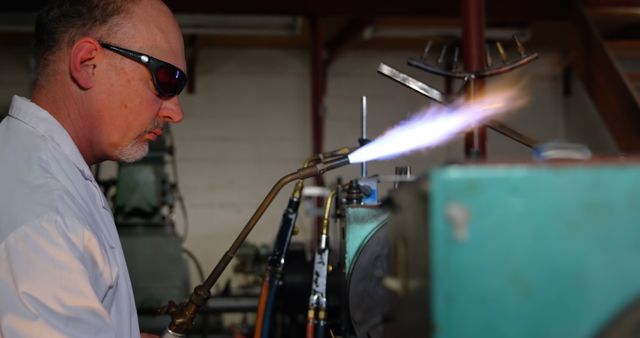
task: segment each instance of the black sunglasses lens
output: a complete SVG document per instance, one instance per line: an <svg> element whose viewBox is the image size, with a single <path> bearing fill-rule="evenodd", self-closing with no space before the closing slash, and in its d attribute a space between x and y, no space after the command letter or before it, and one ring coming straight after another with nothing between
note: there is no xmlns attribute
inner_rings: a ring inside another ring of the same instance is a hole
<svg viewBox="0 0 640 338"><path fill-rule="evenodd" d="M186 77L184 73L180 70L174 67L166 65L168 66L161 66L156 69L155 74L157 89L160 95L164 97L171 97L177 95L181 92L184 87L186 83Z"/></svg>

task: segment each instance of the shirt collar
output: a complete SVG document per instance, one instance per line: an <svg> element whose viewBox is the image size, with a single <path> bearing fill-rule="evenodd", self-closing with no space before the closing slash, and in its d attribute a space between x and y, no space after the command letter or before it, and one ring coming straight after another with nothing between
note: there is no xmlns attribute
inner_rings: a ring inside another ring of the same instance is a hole
<svg viewBox="0 0 640 338"><path fill-rule="evenodd" d="M84 178L88 180L93 180L93 176L87 164L84 160L80 152L68 133L60 123L49 113L28 99L15 95L14 94L11 104L8 115L23 122L31 127L54 142L62 151L74 164L78 169Z"/></svg>

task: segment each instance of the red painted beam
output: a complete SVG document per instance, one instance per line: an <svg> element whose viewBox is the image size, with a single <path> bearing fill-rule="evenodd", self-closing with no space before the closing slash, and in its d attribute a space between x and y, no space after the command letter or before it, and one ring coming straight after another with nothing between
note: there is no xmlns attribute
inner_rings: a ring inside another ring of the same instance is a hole
<svg viewBox="0 0 640 338"><path fill-rule="evenodd" d="M574 60L578 73L581 77L584 85L591 97L611 135L621 151L625 153L640 153L640 99L633 88L633 84L628 79L606 44L602 39L597 28L582 8L576 8L572 21L575 29L575 36L572 40L575 44L574 48L579 56Z"/></svg>
<svg viewBox="0 0 640 338"><path fill-rule="evenodd" d="M324 98L326 91L326 68L324 43L320 20L316 17L309 17L310 59L311 81L311 118L312 140L312 154L318 154L323 152L324 132ZM319 185L325 185L321 176L316 176L316 183Z"/></svg>

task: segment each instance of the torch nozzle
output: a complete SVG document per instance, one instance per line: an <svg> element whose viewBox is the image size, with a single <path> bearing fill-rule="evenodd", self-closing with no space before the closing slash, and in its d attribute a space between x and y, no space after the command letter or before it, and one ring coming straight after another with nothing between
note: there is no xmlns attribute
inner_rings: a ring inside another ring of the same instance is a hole
<svg viewBox="0 0 640 338"><path fill-rule="evenodd" d="M328 171L345 166L351 164L348 155L344 155L339 157L329 159L315 165L301 168L292 174L295 178L300 179L305 179L310 177L317 176L323 174Z"/></svg>
<svg viewBox="0 0 640 338"><path fill-rule="evenodd" d="M319 174L322 174L328 171L345 166L351 164L350 160L348 155L344 155L339 157L330 159L321 163L317 165Z"/></svg>
<svg viewBox="0 0 640 338"><path fill-rule="evenodd" d="M318 155L318 160L323 163L326 163L333 160L337 157L342 157L347 155L359 148L357 147L343 147L334 150L322 153Z"/></svg>
<svg viewBox="0 0 640 338"><path fill-rule="evenodd" d="M319 163L325 163L334 159L337 157L341 157L350 154L360 147L340 147L342 148L335 149L327 152L317 153L306 160L303 167L310 167Z"/></svg>

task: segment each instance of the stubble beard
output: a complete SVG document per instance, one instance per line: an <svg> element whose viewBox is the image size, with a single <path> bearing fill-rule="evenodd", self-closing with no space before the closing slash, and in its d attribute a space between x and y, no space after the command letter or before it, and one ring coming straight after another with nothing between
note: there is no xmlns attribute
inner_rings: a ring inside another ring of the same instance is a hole
<svg viewBox="0 0 640 338"><path fill-rule="evenodd" d="M116 155L119 161L129 163L137 161L141 159L147 155L149 148L148 142L144 140L136 139L126 146L117 150Z"/></svg>
<svg viewBox="0 0 640 338"><path fill-rule="evenodd" d="M119 161L129 163L137 161L141 159L147 155L149 148L148 140L145 139L144 135L152 132L156 129L164 130L164 124L161 120L157 119L153 121L152 125L148 128L135 139L128 145L124 147L120 148L116 150L116 155Z"/></svg>

